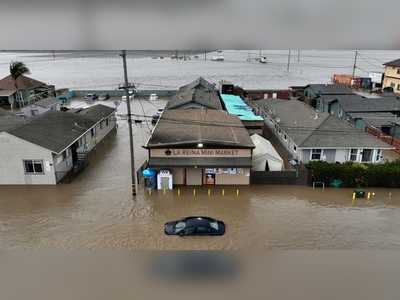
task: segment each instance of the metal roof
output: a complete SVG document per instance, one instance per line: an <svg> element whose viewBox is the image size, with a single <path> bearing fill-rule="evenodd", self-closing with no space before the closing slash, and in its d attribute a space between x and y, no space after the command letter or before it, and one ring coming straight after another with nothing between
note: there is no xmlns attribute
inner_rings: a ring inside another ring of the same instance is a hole
<svg viewBox="0 0 400 300"><path fill-rule="evenodd" d="M229 114L234 115L240 118L240 120L245 121L263 121L264 119L263 117L255 115L255 114L250 106L246 104L242 98L240 96L227 94L221 94L221 97L226 109L227 110Z"/></svg>

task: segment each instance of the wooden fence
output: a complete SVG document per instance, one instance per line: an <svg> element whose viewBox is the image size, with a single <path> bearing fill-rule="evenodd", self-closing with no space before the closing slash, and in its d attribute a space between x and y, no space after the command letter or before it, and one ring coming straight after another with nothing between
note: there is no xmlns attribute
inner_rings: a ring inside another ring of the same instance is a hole
<svg viewBox="0 0 400 300"><path fill-rule="evenodd" d="M386 134L375 128L371 127L367 127L367 132L375 136L386 143L393 146L395 148L394 151L400 154L400 139L396 138L393 137Z"/></svg>

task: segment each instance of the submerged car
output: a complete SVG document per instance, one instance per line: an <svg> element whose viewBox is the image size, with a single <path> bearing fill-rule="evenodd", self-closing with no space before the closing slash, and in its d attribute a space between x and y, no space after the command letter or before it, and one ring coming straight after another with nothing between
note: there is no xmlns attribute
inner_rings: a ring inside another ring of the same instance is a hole
<svg viewBox="0 0 400 300"><path fill-rule="evenodd" d="M225 226L224 222L208 217L195 216L191 216L183 219L166 223L164 227L165 234L170 235L188 236L205 235L223 235L225 232Z"/></svg>

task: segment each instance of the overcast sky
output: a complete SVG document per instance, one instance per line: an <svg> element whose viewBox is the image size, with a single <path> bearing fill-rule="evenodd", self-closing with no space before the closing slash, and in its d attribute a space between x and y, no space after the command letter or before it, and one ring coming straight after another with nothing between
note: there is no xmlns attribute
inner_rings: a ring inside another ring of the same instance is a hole
<svg viewBox="0 0 400 300"><path fill-rule="evenodd" d="M0 27L3 34L0 44L0 49L148 49L218 48L277 49L287 48L352 49L356 48L369 49L400 49L400 36L398 32L400 1L394 0L356 0L341 1L335 0L203 0L148 0L132 1L124 0L74 1L40 0L27 2L18 0L2 0L0 14Z"/></svg>

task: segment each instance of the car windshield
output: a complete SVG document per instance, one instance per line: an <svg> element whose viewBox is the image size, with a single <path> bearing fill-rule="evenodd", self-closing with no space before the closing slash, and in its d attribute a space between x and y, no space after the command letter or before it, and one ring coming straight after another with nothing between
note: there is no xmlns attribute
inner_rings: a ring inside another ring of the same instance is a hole
<svg viewBox="0 0 400 300"><path fill-rule="evenodd" d="M211 228L216 230L217 232L219 228L219 227L217 222L210 222L209 224Z"/></svg>
<svg viewBox="0 0 400 300"><path fill-rule="evenodd" d="M186 223L181 221L182 222L178 222L175 226L175 233L179 233L180 232L186 227Z"/></svg>

